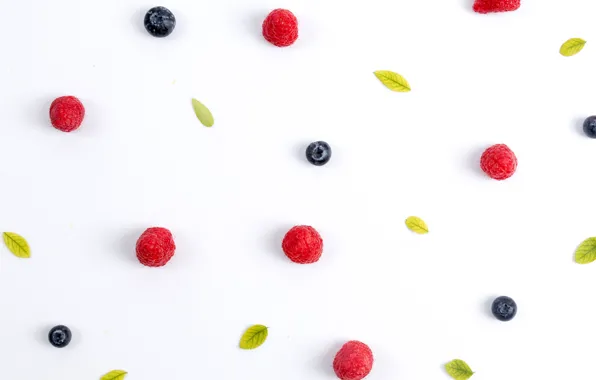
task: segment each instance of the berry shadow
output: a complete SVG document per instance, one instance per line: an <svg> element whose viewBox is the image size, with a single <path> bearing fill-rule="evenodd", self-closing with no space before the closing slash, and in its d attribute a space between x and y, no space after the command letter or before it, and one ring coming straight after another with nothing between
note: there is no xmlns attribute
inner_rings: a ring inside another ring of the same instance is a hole
<svg viewBox="0 0 596 380"><path fill-rule="evenodd" d="M284 228L279 228L275 230L270 234L270 238L266 240L270 241L267 251L271 251L274 255L285 262L291 262L286 257L282 249L282 242L285 235L293 226L288 226Z"/></svg>
<svg viewBox="0 0 596 380"><path fill-rule="evenodd" d="M246 33L262 43L268 45L267 41L263 38L262 33L262 25L268 13L265 11L261 12L247 12L247 16L243 18L242 26L243 24Z"/></svg>
<svg viewBox="0 0 596 380"><path fill-rule="evenodd" d="M49 340L49 333L51 329L62 323L56 323L52 325L45 325L36 330L35 334L35 338L38 343L46 346L54 350L65 350L74 347L78 346L81 342L81 334L75 329L71 329L72 335L72 339L70 343L65 347L61 348L57 348L52 346Z"/></svg>
<svg viewBox="0 0 596 380"><path fill-rule="evenodd" d="M295 154L296 159L300 162L306 166L312 166L312 164L310 164L306 158L306 149L310 143L311 142L301 142L300 144L296 144L292 150Z"/></svg>
<svg viewBox="0 0 596 380"><path fill-rule="evenodd" d="M117 256L121 259L131 264L140 265L136 257L136 242L141 235L145 230L142 228L132 228L127 231L123 234L119 235L116 240L114 250Z"/></svg>
<svg viewBox="0 0 596 380"><path fill-rule="evenodd" d="M499 296L496 295L489 297L484 301L482 305L483 309L483 313L486 317L491 319L495 319L494 315L492 313L492 304L494 300Z"/></svg>
<svg viewBox="0 0 596 380"><path fill-rule="evenodd" d="M340 342L342 341L337 341L333 344L328 346L326 350L319 356L319 360L316 363L317 367L317 371L319 371L324 375L336 377L332 364L336 354L341 348L346 341Z"/></svg>
<svg viewBox="0 0 596 380"><path fill-rule="evenodd" d="M464 158L466 160L465 164L469 171L476 174L478 177L486 178L486 174L482 170L480 166L480 160L483 153L486 149L486 146L481 148L477 148L468 153Z"/></svg>
<svg viewBox="0 0 596 380"><path fill-rule="evenodd" d="M576 132L583 137L585 137L586 136L583 129L583 125L586 118L584 117L577 117L573 119L573 127Z"/></svg>
<svg viewBox="0 0 596 380"><path fill-rule="evenodd" d="M53 325L46 325L37 329L35 333L35 337L37 342L41 344L50 346L51 348L48 335L50 330L55 326Z"/></svg>
<svg viewBox="0 0 596 380"><path fill-rule="evenodd" d="M49 113L50 107L55 97L53 98L43 97L35 102L35 112L31 114L31 109L29 108L25 109L24 112L26 118L31 118L31 124L38 125L43 128L47 130L49 125L51 127L51 123ZM51 130L54 128L49 128Z"/></svg>
<svg viewBox="0 0 596 380"><path fill-rule="evenodd" d="M151 37L147 31L146 30L144 24L144 19L147 12L150 8L143 9L139 8L131 17L131 22L134 27L135 30L145 36Z"/></svg>
<svg viewBox="0 0 596 380"><path fill-rule="evenodd" d="M476 0L459 0L462 7L466 9L467 11L471 13L475 13L473 9L473 8L475 1Z"/></svg>

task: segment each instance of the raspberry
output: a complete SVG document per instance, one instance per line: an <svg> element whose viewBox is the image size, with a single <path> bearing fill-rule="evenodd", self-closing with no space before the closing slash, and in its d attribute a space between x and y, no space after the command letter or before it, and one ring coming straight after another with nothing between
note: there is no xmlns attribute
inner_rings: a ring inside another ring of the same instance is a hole
<svg viewBox="0 0 596 380"><path fill-rule="evenodd" d="M284 9L275 9L267 16L262 25L262 32L265 39L274 45L280 47L286 47L291 45L298 39L298 21L291 11Z"/></svg>
<svg viewBox="0 0 596 380"><path fill-rule="evenodd" d="M174 254L176 247L171 233L168 229L160 227L153 227L147 229L139 238L136 244L136 252L138 260L145 266L154 267L159 267L163 266L171 259Z"/></svg>
<svg viewBox="0 0 596 380"><path fill-rule="evenodd" d="M295 226L286 233L282 243L282 248L287 257L292 261L296 263L303 264L315 263L320 259L323 249L323 242L321 237L317 231L312 227L308 226Z"/></svg>
<svg viewBox="0 0 596 380"><path fill-rule="evenodd" d="M485 150L481 157L481 168L490 177L497 180L504 180L510 177L515 173L517 166L517 159L514 153L504 144L498 144L492 146Z"/></svg>
<svg viewBox="0 0 596 380"><path fill-rule="evenodd" d="M480 13L487 13L502 12L513 11L517 10L520 6L520 0L475 0L473 8L475 12Z"/></svg>
<svg viewBox="0 0 596 380"><path fill-rule="evenodd" d="M372 368L374 360L372 352L366 344L358 341L349 341L343 345L336 355L333 363L333 367L337 377L343 380L361 380L369 374Z"/></svg>
<svg viewBox="0 0 596 380"><path fill-rule="evenodd" d="M85 110L83 105L75 96L65 96L57 98L53 101L50 107L50 119L52 124L55 128L65 132L70 132L79 128L83 121L85 114Z"/></svg>

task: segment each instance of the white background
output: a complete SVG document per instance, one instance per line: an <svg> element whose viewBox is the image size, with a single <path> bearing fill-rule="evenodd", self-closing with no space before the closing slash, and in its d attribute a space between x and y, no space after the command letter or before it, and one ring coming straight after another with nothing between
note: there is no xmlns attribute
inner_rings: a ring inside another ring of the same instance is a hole
<svg viewBox="0 0 596 380"><path fill-rule="evenodd" d="M448 379L442 365L454 358L466 359L480 380L523 379L595 379L596 266L574 264L573 251L582 240L596 234L594 194L596 142L581 134L581 120L596 112L595 85L596 41L595 2L586 0L524 0L518 12L496 15L474 14L471 0L373 0L363 1L279 0L170 0L161 4L173 10L179 24L168 39L154 39L143 30L143 14L154 4L141 0L19 0L4 4L0 93L0 230L21 233L32 246L32 259L23 261L0 248L0 378L14 380L93 380L112 369L127 369L130 380L194 379L333 380L332 357L344 341L358 338L371 346L376 358L370 379ZM141 231L154 224L172 229L178 246L175 257L164 269L145 268L135 259L134 244ZM279 249L284 232L297 223L317 227L326 242L321 262L303 267L290 262ZM300 39L292 48L277 49L262 39L259 26L268 12L277 7L290 8L300 20ZM505 182L490 181L479 169L480 152L494 143L507 143L520 159L517 174ZM83 127L68 135L51 128L47 114L52 99L70 94L81 98L88 112ZM242 351L236 346L244 329L257 322L271 327L268 341L256 351ZM490 315L489 302L497 295L511 295L520 307L515 321L501 324ZM313 140L327 140L333 148L333 159L326 167L313 167L303 158L306 145ZM391 93L371 73L381 69L397 71L410 81L412 93ZM47 341L47 330L57 323L71 326L75 337L66 349L54 349ZM208 130L195 119L190 100L195 96L215 114L215 126ZM571 59L558 55L559 45L572 36L589 40L584 51ZM422 237L407 230L403 220L413 214L428 222L431 233Z"/></svg>

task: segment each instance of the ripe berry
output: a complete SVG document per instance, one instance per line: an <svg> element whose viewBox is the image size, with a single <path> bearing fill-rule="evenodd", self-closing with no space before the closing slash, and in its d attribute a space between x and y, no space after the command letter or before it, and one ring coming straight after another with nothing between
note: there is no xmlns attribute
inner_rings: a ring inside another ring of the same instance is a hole
<svg viewBox="0 0 596 380"><path fill-rule="evenodd" d="M147 229L139 238L136 244L136 252L138 260L145 266L154 267L160 267L165 265L171 259L175 252L176 247L171 233L168 229L159 227L153 227Z"/></svg>
<svg viewBox="0 0 596 380"><path fill-rule="evenodd" d="M484 172L492 178L498 180L504 180L510 177L515 173L517 166L517 159L514 153L504 144L497 144L486 149L481 158L481 167Z"/></svg>
<svg viewBox="0 0 596 380"><path fill-rule="evenodd" d="M66 347L70 342L72 337L72 333L68 327L61 325L53 327L50 331L48 335L49 341L54 347L61 348Z"/></svg>
<svg viewBox="0 0 596 380"><path fill-rule="evenodd" d="M291 45L298 39L298 21L291 11L284 9L275 9L267 16L262 25L262 32L265 39L274 45L280 47L286 47Z"/></svg>
<svg viewBox="0 0 596 380"><path fill-rule="evenodd" d="M517 312L517 306L514 300L509 297L504 296L500 296L493 301L492 308L492 312L495 317L496 318L501 321L508 321L512 320L515 316Z"/></svg>
<svg viewBox="0 0 596 380"><path fill-rule="evenodd" d="M293 262L301 264L308 264L317 262L321 257L323 249L323 241L320 235L313 227L307 226L295 226L288 231L283 239L282 248L287 257Z"/></svg>
<svg viewBox="0 0 596 380"><path fill-rule="evenodd" d="M176 24L176 19L172 12L166 8L161 6L156 7L152 8L146 13L144 20L144 25L146 29L152 36L157 37L165 37L171 34L175 28Z"/></svg>
<svg viewBox="0 0 596 380"><path fill-rule="evenodd" d="M364 343L357 341L349 341L343 345L334 358L333 365L334 370L338 378L342 380L361 380L369 374L372 368L374 360L371 349Z"/></svg>
<svg viewBox="0 0 596 380"><path fill-rule="evenodd" d="M505 12L517 10L520 6L520 0L476 0L473 7L474 11L478 13L484 13Z"/></svg>
<svg viewBox="0 0 596 380"><path fill-rule="evenodd" d="M83 105L75 96L64 96L56 99L51 104L49 113L51 122L55 128L64 132L70 132L79 128L83 121L85 114L85 110Z"/></svg>
<svg viewBox="0 0 596 380"><path fill-rule="evenodd" d="M591 116L587 118L586 119L583 124L583 130L586 135L591 138L596 138L596 116Z"/></svg>
<svg viewBox="0 0 596 380"><path fill-rule="evenodd" d="M330 147L325 141L320 141L310 143L306 150L306 157L309 162L314 165L318 166L322 166L326 164L330 160L332 152Z"/></svg>

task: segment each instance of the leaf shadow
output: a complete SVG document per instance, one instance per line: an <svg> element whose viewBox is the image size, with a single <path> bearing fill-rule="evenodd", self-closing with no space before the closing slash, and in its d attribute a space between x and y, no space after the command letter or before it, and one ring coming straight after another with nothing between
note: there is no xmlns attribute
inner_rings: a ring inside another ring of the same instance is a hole
<svg viewBox="0 0 596 380"><path fill-rule="evenodd" d="M446 364L449 362L445 362L438 365L438 366L441 371L442 372L448 375L449 377L449 375L446 369Z"/></svg>
<svg viewBox="0 0 596 380"><path fill-rule="evenodd" d="M582 244L581 242L580 244L578 244L572 252L571 259L573 263L574 264L578 264L576 257L577 251Z"/></svg>
<svg viewBox="0 0 596 380"><path fill-rule="evenodd" d="M336 342L328 346L326 350L319 356L319 360L316 363L316 367L317 371L319 371L323 374L330 376L336 376L333 368L333 361L337 352L338 352L345 342L346 341L336 341Z"/></svg>

